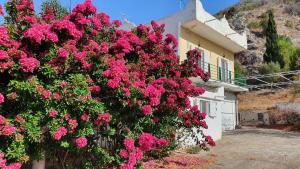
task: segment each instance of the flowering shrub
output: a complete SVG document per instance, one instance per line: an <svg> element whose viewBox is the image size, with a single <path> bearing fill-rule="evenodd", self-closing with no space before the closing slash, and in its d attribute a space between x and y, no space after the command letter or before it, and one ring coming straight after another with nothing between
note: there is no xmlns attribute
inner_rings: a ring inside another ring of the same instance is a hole
<svg viewBox="0 0 300 169"><path fill-rule="evenodd" d="M123 168L133 168L140 165L140 161L156 152L167 152L174 148L175 139L174 131L179 128L191 129L195 127L201 130L208 127L204 120L206 114L196 107L191 107L189 98L203 94L204 90L193 85L189 77L199 77L207 81L208 74L204 73L197 63L201 56L199 50L193 50L187 53L187 60L180 65L176 55L177 41L171 34L164 36L164 25L159 25L154 22L150 26L140 25L131 31L119 30L120 21L110 21L109 16L103 13L99 13L90 0L76 6L69 15L59 18L51 8L47 8L40 17L35 14L32 0L9 0L6 5L7 14L6 18L7 24L0 27L0 150L0 167L19 168L33 160L50 157L60 164L72 168L104 168L110 166L119 165ZM215 144L209 136L203 135L203 139L197 142L203 146ZM108 142L113 145L107 147Z"/></svg>

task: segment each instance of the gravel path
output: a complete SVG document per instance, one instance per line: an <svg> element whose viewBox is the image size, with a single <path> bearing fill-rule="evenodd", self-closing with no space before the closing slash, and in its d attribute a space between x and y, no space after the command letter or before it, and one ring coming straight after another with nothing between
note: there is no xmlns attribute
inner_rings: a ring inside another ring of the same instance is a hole
<svg viewBox="0 0 300 169"><path fill-rule="evenodd" d="M221 141L217 142L217 146L207 153L201 154L202 157L215 156L215 162L210 165L207 169L300 169L300 134L294 133L290 133L277 130L267 129L248 128L244 128L231 132L225 133Z"/></svg>

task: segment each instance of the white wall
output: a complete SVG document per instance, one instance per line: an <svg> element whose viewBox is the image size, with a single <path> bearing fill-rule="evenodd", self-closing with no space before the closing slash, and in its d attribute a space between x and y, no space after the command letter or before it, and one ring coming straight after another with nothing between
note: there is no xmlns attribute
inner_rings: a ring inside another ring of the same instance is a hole
<svg viewBox="0 0 300 169"><path fill-rule="evenodd" d="M192 105L193 105L195 99L197 104L199 104L199 100L202 100L209 101L211 106L209 111L213 113L207 113L207 116L205 120L208 126L208 129L203 129L203 133L206 135L210 135L214 140L220 140L222 137L222 132L225 130L234 130L236 125L236 96L234 93L226 92L224 91L224 87L220 87L216 88L206 88L206 92L202 95L198 97L190 98ZM181 140L183 146L188 145L194 145L195 143L191 137L187 137L185 141ZM199 133L198 135L199 139L201 136Z"/></svg>
<svg viewBox="0 0 300 169"><path fill-rule="evenodd" d="M206 90L206 92L202 95L198 97L190 98L192 104L195 99L198 104L199 100L203 100L210 101L210 110L213 114L208 113L205 120L208 126L208 129L203 129L203 133L206 135L210 135L214 140L220 140L222 137L222 117L221 110L222 100L224 97L224 87L219 87L221 88L217 88L214 90ZM191 145L195 144L192 139L193 138L188 137L184 142L184 145ZM198 133L199 138L201 137L200 133L199 135Z"/></svg>
<svg viewBox="0 0 300 169"><path fill-rule="evenodd" d="M224 87L218 87L220 88L216 88L215 91L207 89L205 93L199 97L198 98L198 99L202 99L210 101L210 110L213 115L207 114L207 116L206 121L208 125L208 129L203 131L205 132L204 133L211 136L214 140L218 140L222 138L222 116L221 112L222 106L222 102L224 98Z"/></svg>

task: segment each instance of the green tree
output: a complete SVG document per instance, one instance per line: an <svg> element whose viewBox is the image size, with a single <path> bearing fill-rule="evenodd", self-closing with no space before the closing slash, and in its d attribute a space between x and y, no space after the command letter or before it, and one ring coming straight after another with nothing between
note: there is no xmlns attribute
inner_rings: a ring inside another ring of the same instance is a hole
<svg viewBox="0 0 300 169"><path fill-rule="evenodd" d="M279 63L269 62L270 63L266 63L262 64L260 68L259 67L259 72L264 75L269 74L277 73L281 71ZM279 81L280 78L276 77L268 77L263 80L270 82L275 82Z"/></svg>
<svg viewBox="0 0 300 169"><path fill-rule="evenodd" d="M274 15L272 10L269 10L268 13L268 25L266 29L266 50L264 56L264 61L267 63L273 62L277 62L279 63L281 68L285 67L284 66L284 61L282 56L280 53L280 49L277 42L278 42L278 37L275 20L274 19Z"/></svg>
<svg viewBox="0 0 300 169"><path fill-rule="evenodd" d="M296 51L295 55L292 55L290 62L290 69L293 70L299 70L300 68L300 48L297 48Z"/></svg>
<svg viewBox="0 0 300 169"><path fill-rule="evenodd" d="M296 49L293 45L293 43L289 37L284 36L280 36L278 40L278 45L280 50L280 54L283 58L285 64L284 65L284 70L287 71L291 69L292 67L296 67L294 66L296 62L292 61L294 60L298 60L297 54L297 50Z"/></svg>
<svg viewBox="0 0 300 169"><path fill-rule="evenodd" d="M60 19L68 14L68 10L64 7L61 4L59 0L46 0L46 1L42 3L42 15L49 14L47 15L51 15L52 14L55 19Z"/></svg>
<svg viewBox="0 0 300 169"><path fill-rule="evenodd" d="M247 85L247 78L246 80L247 71L238 60L235 60L234 68L235 72L235 84L237 85L244 86L242 85Z"/></svg>
<svg viewBox="0 0 300 169"><path fill-rule="evenodd" d="M235 60L234 64L235 62L234 66L235 74L237 74L245 76L247 73L245 69L244 67L243 69L242 63L241 65L240 61L236 60Z"/></svg>

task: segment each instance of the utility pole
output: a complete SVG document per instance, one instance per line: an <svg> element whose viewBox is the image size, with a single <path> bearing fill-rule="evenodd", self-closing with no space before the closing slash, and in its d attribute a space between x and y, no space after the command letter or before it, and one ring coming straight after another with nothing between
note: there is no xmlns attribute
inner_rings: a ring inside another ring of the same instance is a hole
<svg viewBox="0 0 300 169"><path fill-rule="evenodd" d="M72 5L72 0L69 0L69 13L71 13Z"/></svg>
<svg viewBox="0 0 300 169"><path fill-rule="evenodd" d="M180 10L182 10L182 4L183 2L182 1L184 0L179 0Z"/></svg>

